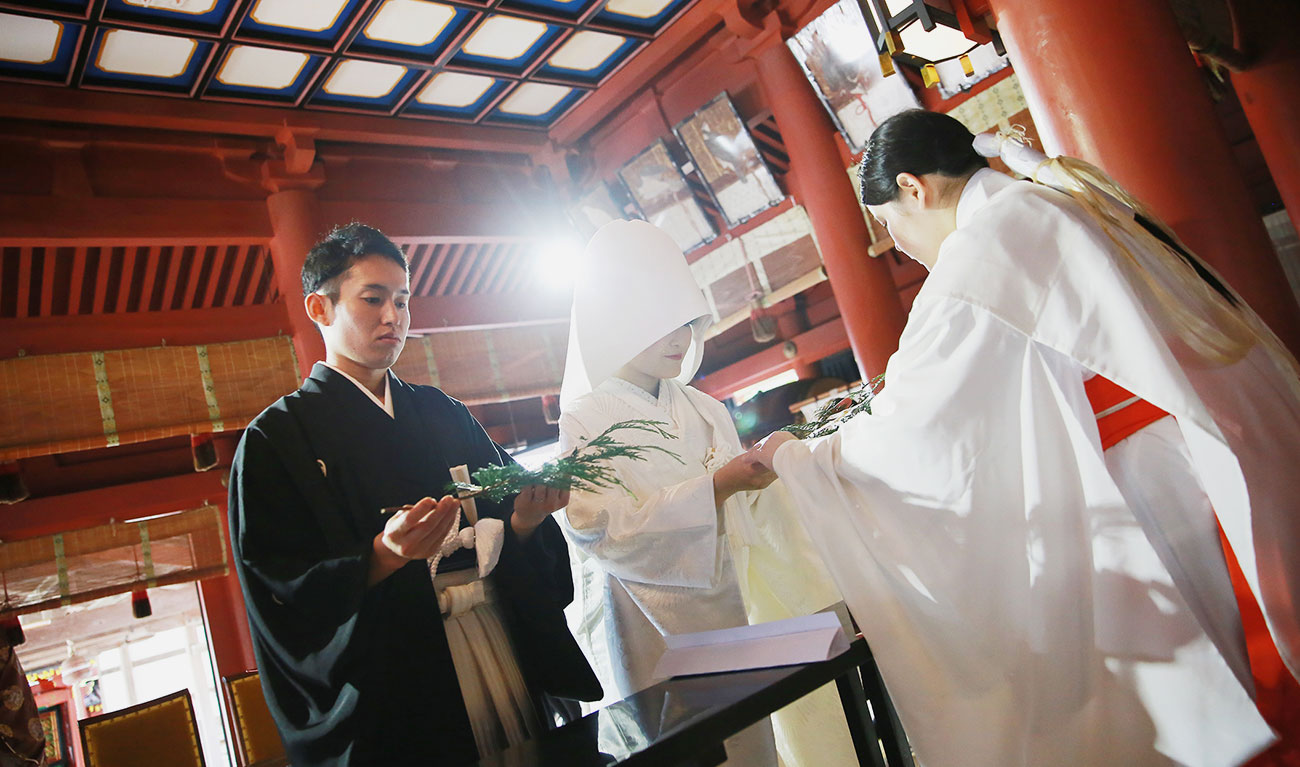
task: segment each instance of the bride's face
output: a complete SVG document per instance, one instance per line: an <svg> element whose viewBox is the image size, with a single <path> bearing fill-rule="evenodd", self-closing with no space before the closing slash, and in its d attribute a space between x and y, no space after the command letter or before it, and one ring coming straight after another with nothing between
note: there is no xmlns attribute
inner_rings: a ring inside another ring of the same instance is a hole
<svg viewBox="0 0 1300 767"><path fill-rule="evenodd" d="M628 363L628 367L644 375L660 380L678 377L681 372L684 356L690 346L692 335L690 324L686 324L672 331L641 352Z"/></svg>

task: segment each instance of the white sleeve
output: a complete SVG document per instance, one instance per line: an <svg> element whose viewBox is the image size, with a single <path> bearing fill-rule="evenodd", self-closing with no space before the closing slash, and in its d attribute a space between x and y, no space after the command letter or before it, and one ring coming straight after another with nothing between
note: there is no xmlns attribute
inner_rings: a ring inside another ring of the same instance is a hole
<svg viewBox="0 0 1300 767"><path fill-rule="evenodd" d="M623 580L662 585L708 588L713 585L719 548L719 524L711 473L637 496L617 487L597 492L573 492L564 514L564 526L575 546L585 554L598 560L604 570ZM560 442L562 451L593 435L575 418L566 413L560 420Z"/></svg>

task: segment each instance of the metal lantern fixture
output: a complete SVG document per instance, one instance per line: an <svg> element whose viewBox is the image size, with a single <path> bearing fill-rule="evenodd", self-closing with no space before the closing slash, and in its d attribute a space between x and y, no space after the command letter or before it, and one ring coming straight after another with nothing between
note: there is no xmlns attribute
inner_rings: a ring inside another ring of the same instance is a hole
<svg viewBox="0 0 1300 767"><path fill-rule="evenodd" d="M1005 53L1001 39L983 16L972 14L970 0L857 0L880 57L882 72L892 75L894 59L920 70L927 88L938 83L938 75L935 64L959 58L967 75L974 72L968 54L981 44L992 42L1000 55Z"/></svg>

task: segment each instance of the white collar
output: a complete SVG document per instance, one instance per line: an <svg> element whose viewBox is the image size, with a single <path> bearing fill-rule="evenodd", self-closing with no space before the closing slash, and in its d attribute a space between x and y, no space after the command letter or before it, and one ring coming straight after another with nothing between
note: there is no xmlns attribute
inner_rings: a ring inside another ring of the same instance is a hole
<svg viewBox="0 0 1300 767"><path fill-rule="evenodd" d="M661 379L658 394L654 396L639 386L617 376L611 376L602 383L603 388L612 389L634 397L653 407L657 407L664 410L670 409L671 398L666 381Z"/></svg>
<svg viewBox="0 0 1300 767"><path fill-rule="evenodd" d="M956 212L956 227L961 228L970 222L978 212L994 195L1018 180L991 168L982 168L972 175L959 197Z"/></svg>
<svg viewBox="0 0 1300 767"><path fill-rule="evenodd" d="M359 389L377 406L383 410L391 418L395 418L388 373L385 370L384 381L384 397L382 401L370 390L354 377L337 367L326 362L321 363L325 365L341 375L354 384Z"/></svg>

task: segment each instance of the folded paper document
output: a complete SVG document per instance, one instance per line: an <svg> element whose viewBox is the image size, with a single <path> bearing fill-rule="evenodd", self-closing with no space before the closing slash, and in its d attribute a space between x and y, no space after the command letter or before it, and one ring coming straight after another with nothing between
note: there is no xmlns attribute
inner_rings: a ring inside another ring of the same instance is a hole
<svg viewBox="0 0 1300 767"><path fill-rule="evenodd" d="M702 632L665 636L666 649L653 672L657 678L734 671L815 662L827 660L847 650L849 644L837 615L832 611L762 624Z"/></svg>

